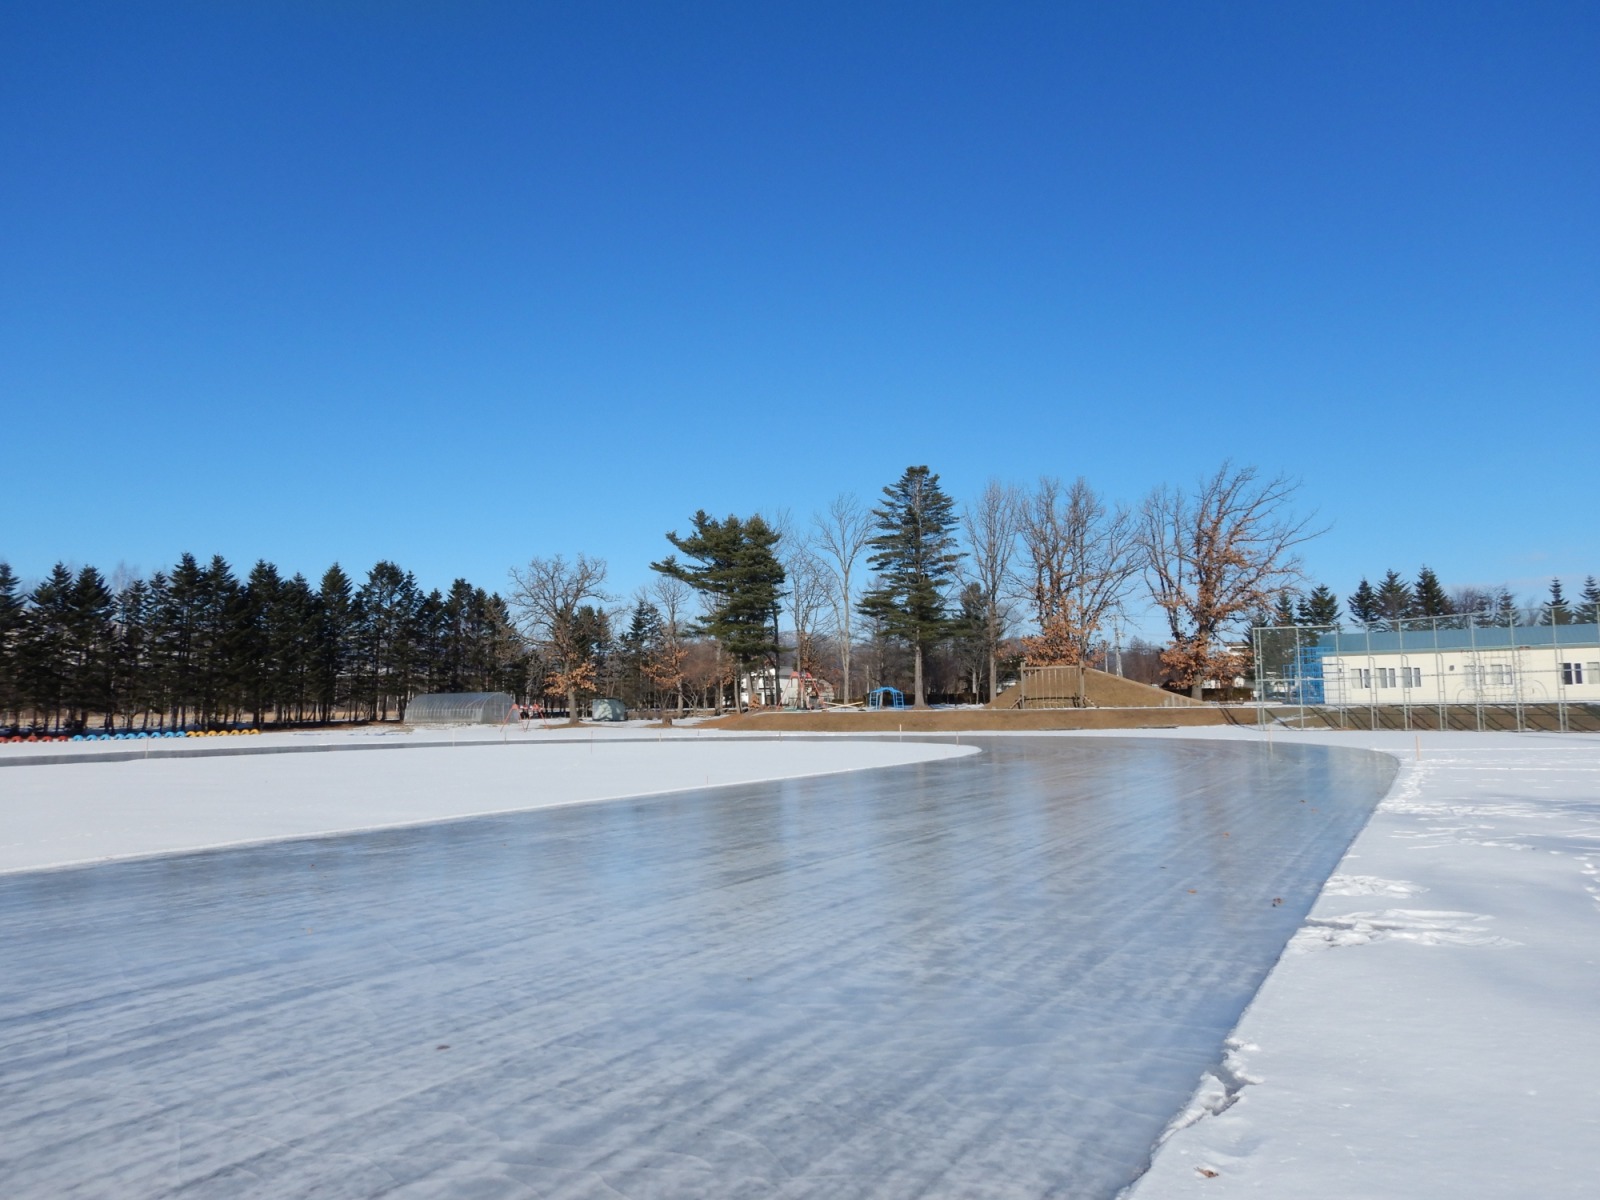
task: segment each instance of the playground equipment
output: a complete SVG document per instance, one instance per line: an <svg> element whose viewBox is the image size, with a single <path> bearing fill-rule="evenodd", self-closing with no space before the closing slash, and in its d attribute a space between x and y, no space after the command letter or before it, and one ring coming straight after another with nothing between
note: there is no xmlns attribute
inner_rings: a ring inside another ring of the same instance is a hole
<svg viewBox="0 0 1600 1200"><path fill-rule="evenodd" d="M903 691L892 687L880 687L867 692L867 706L869 710L896 709L902 709L906 708Z"/></svg>

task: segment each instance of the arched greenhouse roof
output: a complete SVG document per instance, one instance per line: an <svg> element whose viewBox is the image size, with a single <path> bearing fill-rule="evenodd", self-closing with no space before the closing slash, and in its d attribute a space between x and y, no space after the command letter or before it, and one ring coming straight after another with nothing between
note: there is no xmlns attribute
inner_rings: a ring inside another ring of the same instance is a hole
<svg viewBox="0 0 1600 1200"><path fill-rule="evenodd" d="M406 720L408 724L479 724L500 725L510 720L516 708L512 695L498 692L480 693L444 693L426 694L415 697L407 707Z"/></svg>

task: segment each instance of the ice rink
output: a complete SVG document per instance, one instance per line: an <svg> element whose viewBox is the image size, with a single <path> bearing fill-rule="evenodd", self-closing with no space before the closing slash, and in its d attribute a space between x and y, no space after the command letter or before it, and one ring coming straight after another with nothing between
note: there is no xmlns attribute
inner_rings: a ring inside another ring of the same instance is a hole
<svg viewBox="0 0 1600 1200"><path fill-rule="evenodd" d="M276 1196L1113 1196L1145 1167L1151 1146L1194 1088L1395 773L1394 759L1365 751L1231 742L992 738L977 755L869 770L0 877L0 1174L9 1197ZM417 753L305 757L357 761L367 780L416 772ZM466 748L449 755L459 789L495 756ZM266 759L206 760L246 785ZM141 763L29 768L38 772L136 772Z"/></svg>

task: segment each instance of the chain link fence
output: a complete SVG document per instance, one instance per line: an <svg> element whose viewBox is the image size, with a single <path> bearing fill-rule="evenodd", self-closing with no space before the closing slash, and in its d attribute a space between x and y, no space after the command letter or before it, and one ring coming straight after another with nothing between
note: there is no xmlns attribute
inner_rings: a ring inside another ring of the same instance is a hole
<svg viewBox="0 0 1600 1200"><path fill-rule="evenodd" d="M1520 625L1511 617L1457 615L1405 619L1349 626L1264 626L1252 630L1253 688L1258 722L1290 720L1306 727L1382 729L1550 730L1563 732L1600 730L1600 626L1593 624Z"/></svg>

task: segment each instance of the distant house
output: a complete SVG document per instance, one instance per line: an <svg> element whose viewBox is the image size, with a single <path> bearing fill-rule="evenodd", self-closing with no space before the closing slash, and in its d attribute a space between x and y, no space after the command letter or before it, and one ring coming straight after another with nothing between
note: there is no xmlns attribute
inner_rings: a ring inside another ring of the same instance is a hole
<svg viewBox="0 0 1600 1200"><path fill-rule="evenodd" d="M742 675L739 684L741 702L746 705L773 706L788 708L819 708L834 701L834 688L830 681L810 674L792 671L780 677L774 668L769 667Z"/></svg>

